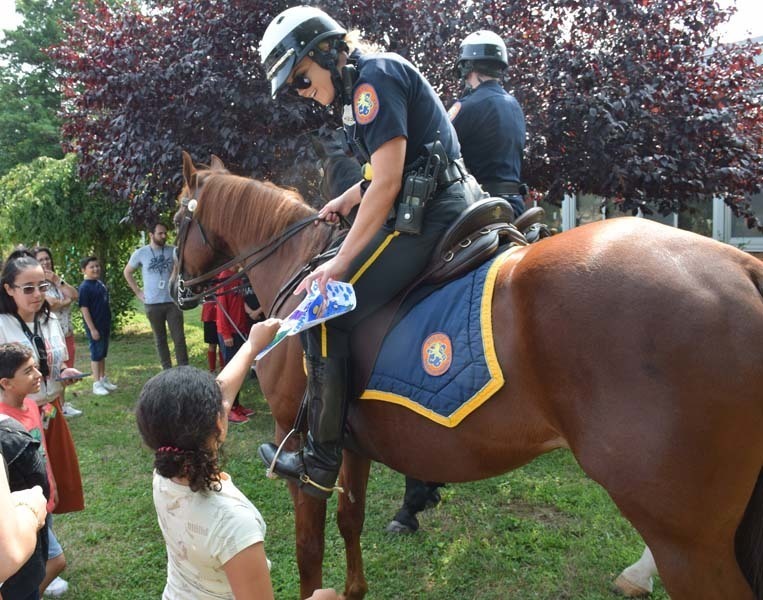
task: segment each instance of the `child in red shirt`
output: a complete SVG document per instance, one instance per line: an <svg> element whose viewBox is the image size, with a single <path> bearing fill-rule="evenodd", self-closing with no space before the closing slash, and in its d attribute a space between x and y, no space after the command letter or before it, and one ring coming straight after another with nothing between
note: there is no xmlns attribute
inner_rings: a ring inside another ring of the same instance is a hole
<svg viewBox="0 0 763 600"><path fill-rule="evenodd" d="M47 511L51 514L56 504L55 480L48 460L42 421L40 410L34 401L25 396L39 391L41 383L41 374L36 368L34 358L31 350L17 343L0 344L0 414L4 414L20 422L33 438L40 443L40 451L45 464L51 493L47 506ZM14 368L13 363L23 359L22 363ZM7 377L12 368L14 375ZM5 369L7 363L9 368Z"/></svg>
<svg viewBox="0 0 763 600"><path fill-rule="evenodd" d="M40 409L35 402L26 396L40 391L42 376L35 363L34 356L30 348L18 343L0 344L0 413L9 416L21 423L34 439L40 442L40 449L48 477L50 492L47 508L48 514L47 524L49 544L49 550L45 578L40 588L40 595L66 566L66 559L53 532L51 514L57 502L57 494L55 481L48 457ZM80 373L75 369L64 369L61 373L61 377ZM51 405L46 405L43 410L51 409Z"/></svg>
<svg viewBox="0 0 763 600"><path fill-rule="evenodd" d="M217 308L216 323L220 348L227 364L243 344L249 328L248 317L245 308L244 296L239 287L241 281L236 280L222 287L217 293ZM249 420L248 416L254 412L242 406L239 401L238 393L228 416L229 421L235 423L244 423ZM235 274L235 270L229 269L220 273L218 277L222 281Z"/></svg>
<svg viewBox="0 0 763 600"><path fill-rule="evenodd" d="M216 373L216 357L219 350L219 361L221 370L225 365L222 349L218 347L219 342L216 323L217 311L217 303L214 297L209 299L205 299L202 306L201 317L203 325L203 330L204 342L208 344L207 353L208 368L211 373Z"/></svg>

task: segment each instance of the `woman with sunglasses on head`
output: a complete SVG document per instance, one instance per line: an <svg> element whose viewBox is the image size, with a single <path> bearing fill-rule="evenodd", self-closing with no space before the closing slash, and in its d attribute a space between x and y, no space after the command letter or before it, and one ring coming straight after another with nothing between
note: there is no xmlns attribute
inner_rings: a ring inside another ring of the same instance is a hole
<svg viewBox="0 0 763 600"><path fill-rule="evenodd" d="M79 511L85 507L78 461L71 434L63 414L62 399L65 383L61 378L80 373L75 369L66 368L65 362L68 357L64 334L57 318L51 311L46 296L51 284L46 279L43 267L28 250L16 250L7 258L0 275L0 343L17 342L31 348L42 376L40 391L29 396L42 410L50 464L56 484L58 498L55 513ZM69 585L57 575L66 567L66 559L53 531L49 527L49 546L48 563L41 591L56 579L51 592L64 591Z"/></svg>
<svg viewBox="0 0 763 600"><path fill-rule="evenodd" d="M297 293L309 290L314 281L324 293L328 280L346 280L355 286L357 309L307 331L305 338L308 379L308 434L305 448L299 452L277 452L275 444L260 446L260 457L280 476L294 481L312 496L325 497L332 492L341 463L342 441L347 404L347 363L351 328L412 283L427 264L441 236L467 206L466 171L460 159L460 146L445 109L429 83L410 62L393 53L362 54L347 31L326 13L313 7L297 6L278 14L266 29L259 50L273 96L288 86L300 96L326 106L343 107L343 121L348 139L367 176L321 208L319 217L332 223L357 207L357 215L337 256L319 266L298 285Z"/></svg>
<svg viewBox="0 0 763 600"><path fill-rule="evenodd" d="M47 247L39 246L33 249L32 253L43 268L46 279L51 285L46 298L52 311L58 318L65 335L68 358L64 363L69 367L73 367L75 358L75 343L71 320L71 307L73 302L77 300L78 296L77 288L65 281L63 277L56 272L51 250Z"/></svg>
<svg viewBox="0 0 763 600"><path fill-rule="evenodd" d="M46 279L51 285L46 295L46 299L52 311L58 319L65 336L68 358L64 363L69 367L74 367L75 357L75 342L71 319L72 303L78 299L78 289L68 283L56 272L51 250L47 247L39 246L32 250L33 254L43 268ZM65 416L70 417L80 416L82 412L73 407L69 402L64 402L63 406Z"/></svg>

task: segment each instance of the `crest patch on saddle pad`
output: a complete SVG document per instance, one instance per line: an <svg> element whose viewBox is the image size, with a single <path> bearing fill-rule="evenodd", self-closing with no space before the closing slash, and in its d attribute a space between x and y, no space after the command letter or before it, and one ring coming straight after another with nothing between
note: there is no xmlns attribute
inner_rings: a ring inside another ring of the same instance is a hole
<svg viewBox="0 0 763 600"><path fill-rule="evenodd" d="M354 95L354 104L356 120L359 124L364 125L372 122L378 114L379 106L379 99L374 87L370 84L365 83L358 86Z"/></svg>
<svg viewBox="0 0 763 600"><path fill-rule="evenodd" d="M440 332L431 335L422 343L421 352L422 365L427 374L434 376L440 376L446 373L450 367L452 362L452 344L448 335Z"/></svg>

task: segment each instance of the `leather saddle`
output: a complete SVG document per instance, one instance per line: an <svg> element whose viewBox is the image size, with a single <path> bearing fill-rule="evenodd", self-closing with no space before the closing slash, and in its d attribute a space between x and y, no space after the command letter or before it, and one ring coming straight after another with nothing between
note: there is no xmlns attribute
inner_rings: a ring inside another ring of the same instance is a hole
<svg viewBox="0 0 763 600"><path fill-rule="evenodd" d="M492 197L476 201L470 205L448 229L433 253L429 266L425 269L423 283L442 283L460 276L477 267L495 254L500 246L506 244L525 245L529 243L518 226L511 223L513 216L513 209L505 199L498 197ZM518 220L522 228L527 228L536 223L542 222L544 211L541 207L534 207L522 214Z"/></svg>

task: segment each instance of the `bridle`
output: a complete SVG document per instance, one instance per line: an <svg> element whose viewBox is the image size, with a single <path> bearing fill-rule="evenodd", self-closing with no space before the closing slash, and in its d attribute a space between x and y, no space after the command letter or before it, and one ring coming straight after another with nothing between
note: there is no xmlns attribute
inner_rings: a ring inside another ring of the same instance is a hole
<svg viewBox="0 0 763 600"><path fill-rule="evenodd" d="M176 298L178 306L182 307L186 303L195 303L214 293L234 281L240 280L250 268L262 262L270 256L293 236L318 219L318 214L301 219L290 225L278 235L255 247L231 258L229 254L218 249L210 240L201 223L194 215L201 186L197 186L191 198L183 197L180 201L183 212L182 221L179 225L178 244L176 249L178 268ZM229 259L222 264L202 274L187 281L183 279L183 250L189 231L195 222L204 245L211 249L215 257L220 256ZM215 277L222 272L244 262L248 261L239 271L221 281ZM200 292L194 294L193 287L204 286ZM215 282L210 288L203 285Z"/></svg>

